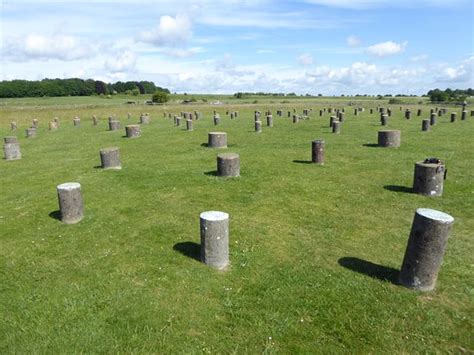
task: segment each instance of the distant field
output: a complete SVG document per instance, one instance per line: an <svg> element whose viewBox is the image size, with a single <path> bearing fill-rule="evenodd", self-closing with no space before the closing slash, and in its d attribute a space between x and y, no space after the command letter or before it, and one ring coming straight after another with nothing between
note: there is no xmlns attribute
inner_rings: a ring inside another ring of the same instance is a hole
<svg viewBox="0 0 474 355"><path fill-rule="evenodd" d="M376 105L388 102L389 98L385 98L381 100L371 97L324 97L278 96L260 96L254 95L248 96L238 99L231 95L205 95L201 94L192 95L174 94L170 96L170 100L166 105L179 105L184 100L196 99L196 102L192 102L188 105L204 104L208 104L219 101L225 104L281 104L296 103L300 104L309 103L325 103L329 104L333 102L344 103L365 103L372 102ZM4 106L9 107L48 106L105 106L126 105L130 101L136 101L139 105L143 106L146 101L151 99L151 95L128 96L124 95L113 95L108 97L103 96L71 97L52 97L30 98L18 98L12 99L0 98L0 107ZM402 97L401 100L406 104L428 103L427 98L421 97Z"/></svg>
<svg viewBox="0 0 474 355"><path fill-rule="evenodd" d="M238 100L228 96L185 95L197 99L197 104L179 105L184 96L175 96L164 106L126 105L133 97L79 97L0 100L0 135L18 135L23 156L19 161L0 161L0 310L0 353L9 353L329 353L470 353L474 352L473 328L474 144L474 116L460 122L460 107L451 107L431 132L421 132L421 118L428 118L430 106L416 104L423 98L409 98L412 120L403 118L405 105L390 105L394 112L387 128L402 130L402 146L398 149L373 148L380 126L378 114L369 115L369 108L387 107L388 99L358 98L296 98L254 97ZM396 285L394 281L402 261L415 209L421 207L440 209L456 218L435 292L417 293ZM218 273L196 260L199 249L199 212L217 209L230 213L230 270ZM433 156L445 160L448 170L443 197L430 198L409 193L412 183L414 162ZM55 185L70 181L81 182L85 206L85 220L67 227L55 218L58 207ZM229 147L225 151L241 155L241 178L223 179L214 176L218 151L205 147L208 131L227 131ZM137 122L140 112L150 112L151 124L142 126L142 137L131 140L123 137L125 130L107 131L107 117L114 113L124 125ZM119 146L123 169L119 171L102 171L99 166L99 148ZM194 122L194 132L188 132L163 116L163 112L202 111L203 119ZM322 107L346 108L346 120L339 135L332 134L328 124L330 114L318 115ZM319 138L326 140L326 165L309 164L312 140ZM273 111L274 127L255 134L253 111ZM286 111L311 109L310 119L293 124ZM41 122L37 138L27 139L23 134L34 117ZM60 130L51 133L47 127L54 116L60 118ZM350 102L365 107L365 111L355 118ZM221 115L221 124L216 127L211 123L214 109ZM230 120L227 110L239 110L239 118ZM450 111L458 112L458 122L449 123ZM10 121L18 122L18 132L10 132ZM78 128L71 123L76 115L83 121ZM91 124L93 114L101 119L98 127ZM424 111L421 117L415 116L418 106ZM284 110L284 117L275 116L278 109ZM226 105L209 105L218 99Z"/></svg>

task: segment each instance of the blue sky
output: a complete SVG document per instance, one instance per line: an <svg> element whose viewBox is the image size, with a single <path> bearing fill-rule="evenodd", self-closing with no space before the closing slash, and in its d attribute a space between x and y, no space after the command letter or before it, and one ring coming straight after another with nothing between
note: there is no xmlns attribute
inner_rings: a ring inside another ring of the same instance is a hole
<svg viewBox="0 0 474 355"><path fill-rule="evenodd" d="M108 81L150 80L173 91L193 93L233 93L239 91L289 92L332 95L393 93L422 94L433 88L474 88L474 0L311 0L289 1L263 0L188 0L154 0L48 1L0 0L1 80L79 77Z"/></svg>

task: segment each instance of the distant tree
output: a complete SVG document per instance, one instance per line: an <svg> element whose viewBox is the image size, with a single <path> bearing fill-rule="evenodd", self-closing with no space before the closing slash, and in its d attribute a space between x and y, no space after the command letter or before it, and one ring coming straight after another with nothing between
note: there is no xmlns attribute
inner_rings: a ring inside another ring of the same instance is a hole
<svg viewBox="0 0 474 355"><path fill-rule="evenodd" d="M107 84L101 81L95 81L95 90L96 94L101 95L105 95L108 93L108 89Z"/></svg>
<svg viewBox="0 0 474 355"><path fill-rule="evenodd" d="M164 103L168 101L168 94L162 91L158 91L154 93L152 97L152 102L157 103Z"/></svg>

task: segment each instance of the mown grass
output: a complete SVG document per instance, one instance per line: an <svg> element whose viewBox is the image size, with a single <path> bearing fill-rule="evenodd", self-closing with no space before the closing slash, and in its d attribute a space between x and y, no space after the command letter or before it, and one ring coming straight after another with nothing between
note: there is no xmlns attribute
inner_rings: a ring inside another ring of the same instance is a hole
<svg viewBox="0 0 474 355"><path fill-rule="evenodd" d="M139 353L308 353L349 352L366 353L457 352L474 351L472 314L473 308L472 247L474 207L474 118L449 124L449 115L443 116L431 132L421 132L421 116L407 122L397 105L388 127L402 130L402 146L398 149L373 148L379 128L378 115L365 112L355 118L348 106L341 134L333 135L328 126L329 114L319 117L319 102L294 102L290 105L179 106L153 107L98 106L94 107L48 106L17 109L1 108L0 135L10 135L9 122L16 119L23 158L15 162L0 161L0 235L1 240L0 351L4 353L134 352ZM395 284L415 211L419 207L437 208L456 217L436 291L428 293L413 292ZM231 266L228 272L217 272L199 262L199 213L206 210L221 210L230 213ZM446 161L448 172L443 198L429 198L409 193L415 161L434 156ZM212 175L219 151L206 148L207 132L216 130L211 119L214 108L221 114L222 123L217 129L228 133L229 151L241 154L241 178L223 180ZM54 216L57 209L56 185L68 181L81 182L85 205L85 219L76 225L64 226ZM142 126L142 137L131 140L122 137L125 131L107 132L106 117L115 113L127 125L126 113L131 111L133 124L143 110L151 113L151 124ZM162 114L165 109L173 113L197 109L205 114L191 133L175 125ZM122 171L98 170L100 147L120 146ZM310 159L310 141L318 137L326 140L326 166L304 163ZM275 128L264 127L260 135L253 131L253 109L273 110ZM311 119L295 125L286 117L276 117L276 109L313 108ZM41 121L37 139L25 139L24 131L34 117ZM60 130L49 133L47 123L55 116L60 117ZM224 111L238 109L240 117L231 121ZM77 115L83 119L81 127L73 127L72 118ZM94 114L101 118L99 126L93 127L90 120ZM367 101L366 107L374 107L379 103Z"/></svg>

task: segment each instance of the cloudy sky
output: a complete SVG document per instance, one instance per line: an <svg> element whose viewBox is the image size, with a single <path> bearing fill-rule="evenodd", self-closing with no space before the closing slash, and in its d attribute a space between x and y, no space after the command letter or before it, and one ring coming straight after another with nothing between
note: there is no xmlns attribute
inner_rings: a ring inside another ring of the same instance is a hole
<svg viewBox="0 0 474 355"><path fill-rule="evenodd" d="M239 91L289 92L331 95L393 93L422 94L433 88L474 88L474 0L466 0L187 0L101 0L97 1L39 0L0 0L1 80L81 77L107 81L150 80L173 91L193 93L233 93Z"/></svg>

